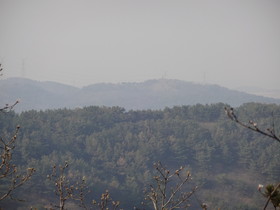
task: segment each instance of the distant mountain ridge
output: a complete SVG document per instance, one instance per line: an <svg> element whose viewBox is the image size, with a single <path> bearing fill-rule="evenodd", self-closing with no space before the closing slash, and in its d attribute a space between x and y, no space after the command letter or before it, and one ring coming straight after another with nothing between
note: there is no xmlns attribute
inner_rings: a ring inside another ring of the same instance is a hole
<svg viewBox="0 0 280 210"><path fill-rule="evenodd" d="M11 78L0 81L0 106L11 103L19 98L21 102L16 108L17 112L28 110L40 110L64 108L74 108L94 105L101 106L118 106L123 107L128 110L132 109L136 110L149 109L161 109L174 106L201 104L209 104L222 102L234 106L238 106L244 103L250 102L269 103L273 103L280 104L280 99L271 98L245 93L240 91L232 90L216 85L204 85L178 80L163 79L153 80L137 83L122 83L118 84L106 83L93 84L82 88L75 87L54 82L41 82L20 78Z"/></svg>

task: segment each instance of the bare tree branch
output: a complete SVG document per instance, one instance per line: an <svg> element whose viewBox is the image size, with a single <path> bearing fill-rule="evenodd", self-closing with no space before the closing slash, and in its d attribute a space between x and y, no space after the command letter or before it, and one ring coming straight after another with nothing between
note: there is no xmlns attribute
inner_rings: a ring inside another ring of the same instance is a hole
<svg viewBox="0 0 280 210"><path fill-rule="evenodd" d="M12 110L20 101L19 100L15 100L17 101L12 104L13 105L6 104L4 107L0 108L0 112L8 112Z"/></svg>
<svg viewBox="0 0 280 210"><path fill-rule="evenodd" d="M16 130L13 136L10 140L7 141L1 137L0 136L0 141L1 147L0 145L1 153L0 174L0 179L8 184L8 186L4 194L0 195L0 201L12 196L12 192L17 188L21 186L30 179L33 174L36 170L33 168L28 168L26 173L24 174L19 174L16 165L12 164L12 153L15 147L15 144L20 127L21 126L17 126Z"/></svg>
<svg viewBox="0 0 280 210"><path fill-rule="evenodd" d="M0 150L1 154L0 171L0 180L5 184L6 188L0 196L0 201L1 201L9 197L12 198L12 194L14 190L18 188L27 182L32 176L36 169L32 168L27 168L27 172L25 173L19 173L16 165L12 163L13 161L12 157L15 146L16 141L20 126L17 126L15 132L12 137L8 140L7 140L2 137L0 137ZM0 108L0 112L8 112L12 110L19 102L19 100L16 101L16 102L11 105L7 104L2 108ZM0 76L2 76L2 72L3 70L2 65L0 62Z"/></svg>
<svg viewBox="0 0 280 210"><path fill-rule="evenodd" d="M104 194L103 192L100 199L100 201L93 200L93 204L99 208L97 209L104 210L110 209L117 210L119 208L120 202L118 201L113 201L108 190L106 190Z"/></svg>
<svg viewBox="0 0 280 210"><path fill-rule="evenodd" d="M172 173L167 169L159 162L154 164L156 170L159 175L155 176L154 179L156 183L156 187L150 185L149 191L146 195L146 199L151 201L154 209L157 210L171 209L186 208L190 206L189 199L194 193L197 189L197 185L190 191L184 191L183 188L191 179L191 174L182 167ZM175 180L176 186L170 187L169 183Z"/></svg>
<svg viewBox="0 0 280 210"><path fill-rule="evenodd" d="M249 123L245 123L239 120L237 116L235 115L234 110L235 109L231 108L225 107L225 112L230 119L235 122L244 127L248 129L256 132L273 139L280 143L280 137L276 135L275 130L274 118L272 115L272 128L268 128L265 130L258 127L257 123L251 120L249 120ZM280 194L278 191L278 190L280 187L280 183L277 183L275 187L272 185L267 185L266 187L267 191L266 193L262 193L261 190L262 187L259 186L259 190L266 198L267 196L267 200L263 209L265 210L270 202L274 205L275 209L278 207L280 207ZM275 195L275 193L279 193L279 197L277 201L273 200L273 198ZM272 192L268 192L269 187L271 187L273 188Z"/></svg>
<svg viewBox="0 0 280 210"><path fill-rule="evenodd" d="M265 136L269 137L279 142L280 144L280 137L279 137L275 134L274 125L274 121L272 128L268 128L265 130L259 128L256 122L254 122L251 120L249 120L249 123L245 123L239 120L237 116L235 115L234 110L233 108L229 108L225 107L225 112L229 118L233 121L246 128L261 134Z"/></svg>
<svg viewBox="0 0 280 210"><path fill-rule="evenodd" d="M0 76L4 75L2 73L3 70L1 62L0 65Z"/></svg>

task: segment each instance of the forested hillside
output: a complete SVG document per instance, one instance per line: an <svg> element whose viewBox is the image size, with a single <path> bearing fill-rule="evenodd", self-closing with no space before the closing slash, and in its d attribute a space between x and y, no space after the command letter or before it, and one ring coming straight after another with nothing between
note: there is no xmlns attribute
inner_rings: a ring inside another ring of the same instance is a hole
<svg viewBox="0 0 280 210"><path fill-rule="evenodd" d="M97 197L106 189L110 190L112 198L121 202L121 207L125 209L131 209L135 206L140 207L144 197L143 190L151 182L154 172L153 163L159 161L170 169L175 169L181 166L185 166L191 171L193 179L188 185L189 187L197 185L199 187L196 193L197 199L207 203L210 209L262 209L265 199L257 190L258 185L279 182L280 172L280 144L270 139L245 129L230 121L224 112L225 103L210 105L178 106L161 110L128 111L119 107L102 107L92 106L74 110L64 109L41 111L28 111L17 114L11 112L0 115L0 133L7 136L11 135L17 124L21 126L16 147L16 152L13 157L15 161L21 168L34 167L36 171L31 180L16 192L16 196L27 201L20 202L5 200L0 205L6 209L20 207L26 208L31 206L41 208L55 201L54 187L46 178L51 172L53 164L62 164L68 160L69 168L67 176L76 181L84 177L91 192L88 196L92 198ZM280 106L249 103L241 106L236 109L239 118L245 121L253 120L259 123L259 127L271 127L273 117L276 131L280 133ZM192 209L197 209L196 198L190 199L193 205Z"/></svg>

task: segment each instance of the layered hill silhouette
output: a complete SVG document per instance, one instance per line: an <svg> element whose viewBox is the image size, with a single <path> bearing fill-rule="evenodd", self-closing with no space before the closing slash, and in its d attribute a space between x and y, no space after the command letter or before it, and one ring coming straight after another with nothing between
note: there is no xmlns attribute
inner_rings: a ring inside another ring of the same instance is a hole
<svg viewBox="0 0 280 210"><path fill-rule="evenodd" d="M244 103L250 102L269 103L273 103L280 104L280 99L269 98L246 93L226 88L216 85L204 85L178 80L163 79L151 80L139 83L122 83L118 84L104 83L90 85L82 88L75 87L54 82L41 82L20 78L11 78L0 81L0 107L8 103L12 103L19 98L21 102L14 111L19 112L29 110L40 110L66 108L77 108L94 105L99 106L118 106L123 107L128 110L157 109L161 109L168 107L186 105L220 103L218 102L226 103L232 106L238 106Z"/></svg>

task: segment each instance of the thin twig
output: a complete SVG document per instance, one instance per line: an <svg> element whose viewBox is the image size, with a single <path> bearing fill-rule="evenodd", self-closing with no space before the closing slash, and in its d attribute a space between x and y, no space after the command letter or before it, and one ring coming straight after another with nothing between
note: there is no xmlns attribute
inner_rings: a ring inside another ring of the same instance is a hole
<svg viewBox="0 0 280 210"><path fill-rule="evenodd" d="M274 128L271 129L267 129L267 131L262 130L256 125L258 124L250 120L249 123L250 124L247 124L239 120L235 114L233 108L229 108L225 107L225 111L228 117L233 121L246 128L261 134L265 136L269 137L279 142L280 144L280 139L274 132ZM273 126L274 127L274 123Z"/></svg>

